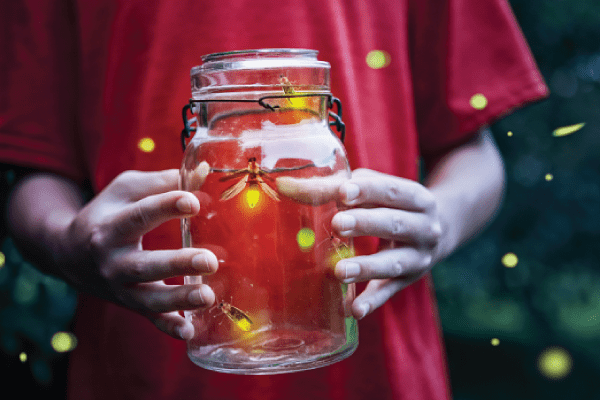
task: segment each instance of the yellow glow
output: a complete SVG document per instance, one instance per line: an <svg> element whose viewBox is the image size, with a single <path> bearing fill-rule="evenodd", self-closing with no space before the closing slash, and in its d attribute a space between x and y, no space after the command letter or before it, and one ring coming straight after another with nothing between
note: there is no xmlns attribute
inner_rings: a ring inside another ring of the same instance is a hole
<svg viewBox="0 0 600 400"><path fill-rule="evenodd" d="M146 152L152 152L155 148L155 142L150 138L143 138L138 142L138 146L141 151Z"/></svg>
<svg viewBox="0 0 600 400"><path fill-rule="evenodd" d="M512 131L508 131L507 134L507 136L512 137L513 136L513 132Z"/></svg>
<svg viewBox="0 0 600 400"><path fill-rule="evenodd" d="M540 355L538 359L538 367L541 373L548 378L553 379L560 379L569 374L572 368L572 357L567 351L559 347L551 347L544 350Z"/></svg>
<svg viewBox="0 0 600 400"><path fill-rule="evenodd" d="M494 338L492 339L491 340L491 344L494 346L498 346L500 342L498 338Z"/></svg>
<svg viewBox="0 0 600 400"><path fill-rule="evenodd" d="M246 319L240 319L236 321L235 320L236 325L241 329L244 331L250 331L251 327L251 322Z"/></svg>
<svg viewBox="0 0 600 400"><path fill-rule="evenodd" d="M549 173L545 175L545 180L547 181L551 181L553 179L553 175Z"/></svg>
<svg viewBox="0 0 600 400"><path fill-rule="evenodd" d="M505 267L510 268L512 268L516 266L518 262L518 257L513 253L506 253L502 258L502 263Z"/></svg>
<svg viewBox="0 0 600 400"><path fill-rule="evenodd" d="M580 123L574 125L566 126L555 129L552 134L555 137L559 137L568 135L573 133L579 130L585 126L585 123Z"/></svg>
<svg viewBox="0 0 600 400"><path fill-rule="evenodd" d="M474 108L478 110L482 110L483 109L487 106L488 102L487 98L482 94L480 93L476 93L478 94L473 95L470 100L470 105Z"/></svg>
<svg viewBox="0 0 600 400"><path fill-rule="evenodd" d="M5 253L0 252L0 268L2 268L5 264L6 258L4 254Z"/></svg>
<svg viewBox="0 0 600 400"><path fill-rule="evenodd" d="M56 352L67 352L72 350L76 347L77 343L76 337L72 333L66 332L58 332L53 335L51 340L51 344L53 348Z"/></svg>
<svg viewBox="0 0 600 400"><path fill-rule="evenodd" d="M386 67L390 64L391 60L389 53L381 50L373 50L368 53L366 57L366 62L369 67L375 69L380 69Z"/></svg>
<svg viewBox="0 0 600 400"><path fill-rule="evenodd" d="M309 228L302 228L297 235L297 240L298 244L302 251L306 251L312 248L315 242L315 235L314 231Z"/></svg>
<svg viewBox="0 0 600 400"><path fill-rule="evenodd" d="M251 188L246 191L245 196L246 201L247 205L251 208L255 208L259 201L260 201L260 197L261 195L259 190L252 188Z"/></svg>
<svg viewBox="0 0 600 400"><path fill-rule="evenodd" d="M338 246L333 252L330 258L331 265L334 267L340 260L353 257L356 255L354 247L353 247L342 245L343 246Z"/></svg>
<svg viewBox="0 0 600 400"><path fill-rule="evenodd" d="M21 352L19 355L19 360L23 363L27 361L27 354L25 352Z"/></svg>

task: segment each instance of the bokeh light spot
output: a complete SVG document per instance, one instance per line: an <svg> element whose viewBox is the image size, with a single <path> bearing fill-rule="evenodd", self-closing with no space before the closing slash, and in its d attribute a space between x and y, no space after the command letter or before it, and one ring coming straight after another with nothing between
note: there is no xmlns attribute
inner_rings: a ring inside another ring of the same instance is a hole
<svg viewBox="0 0 600 400"><path fill-rule="evenodd" d="M19 355L19 360L23 363L25 363L27 360L27 354L25 352L21 352Z"/></svg>
<svg viewBox="0 0 600 400"><path fill-rule="evenodd" d="M155 142L150 138L142 138L138 143L138 147L141 151L146 152L152 152L155 148Z"/></svg>
<svg viewBox="0 0 600 400"><path fill-rule="evenodd" d="M545 179L546 181L550 181L553 180L553 175L549 173L545 175Z"/></svg>
<svg viewBox="0 0 600 400"><path fill-rule="evenodd" d="M487 98L482 94L481 93L477 93L471 97L470 102L471 107L472 107L478 110L482 110L487 106L488 102Z"/></svg>
<svg viewBox="0 0 600 400"><path fill-rule="evenodd" d="M541 373L546 377L552 379L559 379L563 378L570 373L572 366L572 357L565 349L558 347L551 347L544 350L540 355L538 359L538 367Z"/></svg>
<svg viewBox="0 0 600 400"><path fill-rule="evenodd" d="M513 268L517 265L518 261L518 257L513 253L506 253L502 258L502 263L505 267L509 268Z"/></svg>
<svg viewBox="0 0 600 400"><path fill-rule="evenodd" d="M560 137L569 135L579 130L585 126L585 123L580 123L578 124L577 124L561 127L554 130L552 134L555 137Z"/></svg>
<svg viewBox="0 0 600 400"><path fill-rule="evenodd" d="M508 131L507 134L508 137L512 137L513 136L513 132L512 131Z"/></svg>
<svg viewBox="0 0 600 400"><path fill-rule="evenodd" d="M302 251L306 251L311 249L315 242L315 234L313 230L309 228L301 228L297 235L297 241L299 246Z"/></svg>
<svg viewBox="0 0 600 400"><path fill-rule="evenodd" d="M380 69L386 67L390 64L391 60L390 56L387 52L380 50L373 50L368 53L366 57L366 62L369 67L375 69Z"/></svg>
<svg viewBox="0 0 600 400"><path fill-rule="evenodd" d="M77 344L77 340L74 334L67 332L57 332L52 336L51 341L51 345L53 349L57 352L61 353L70 351L74 349Z"/></svg>
<svg viewBox="0 0 600 400"><path fill-rule="evenodd" d="M0 268L1 268L5 265L6 259L6 255L5 257L4 253L0 252Z"/></svg>
<svg viewBox="0 0 600 400"><path fill-rule="evenodd" d="M491 344L494 346L498 346L500 342L501 341L497 338L492 338L491 340Z"/></svg>

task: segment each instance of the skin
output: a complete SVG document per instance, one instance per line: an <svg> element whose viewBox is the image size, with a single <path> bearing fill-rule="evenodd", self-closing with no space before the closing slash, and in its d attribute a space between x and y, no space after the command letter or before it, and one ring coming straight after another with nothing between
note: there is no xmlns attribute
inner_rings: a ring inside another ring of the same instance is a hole
<svg viewBox="0 0 600 400"><path fill-rule="evenodd" d="M197 198L190 193L177 190L178 170L156 172L127 171L117 177L89 203L83 205L79 187L73 182L55 175L36 173L21 181L12 192L8 207L9 226L19 248L46 272L59 276L76 288L128 308L146 317L162 331L177 339L191 339L194 333L193 326L182 317L179 310L211 307L216 300L213 291L207 285L166 285L162 279L176 276L213 274L218 268L217 258L209 250L185 248L177 250L145 251L140 243L143 235L168 220L198 214L200 206ZM353 301L352 312L357 319L363 318L383 304L396 293L418 279L463 243L478 233L495 214L501 202L504 186L504 170L502 160L488 131L483 131L472 140L427 163L430 172L424 185L408 180L365 169L354 170L350 181L334 180L316 185L286 179L277 182L278 192L299 199L318 198L325 202L335 197L352 208L334 215L332 226L341 237L374 236L389 240L390 246L378 253L341 260L336 266L335 275L343 282L369 281L367 288Z"/></svg>

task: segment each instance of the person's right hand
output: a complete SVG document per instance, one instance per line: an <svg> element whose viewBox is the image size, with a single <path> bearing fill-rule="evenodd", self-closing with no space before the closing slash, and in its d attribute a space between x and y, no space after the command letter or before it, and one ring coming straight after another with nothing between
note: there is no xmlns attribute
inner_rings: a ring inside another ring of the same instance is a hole
<svg viewBox="0 0 600 400"><path fill-rule="evenodd" d="M78 212L57 238L56 261L64 276L74 287L133 310L147 317L161 330L177 339L191 339L194 333L193 325L180 315L179 310L193 309L212 306L216 300L213 291L207 285L167 285L163 280L174 276L209 274L217 271L218 261L214 254L206 249L186 248L174 250L147 251L142 248L142 236L169 219L192 216L199 212L200 204L197 198L189 192L177 190L178 170L167 170L158 172L127 171L117 177L89 203Z"/></svg>

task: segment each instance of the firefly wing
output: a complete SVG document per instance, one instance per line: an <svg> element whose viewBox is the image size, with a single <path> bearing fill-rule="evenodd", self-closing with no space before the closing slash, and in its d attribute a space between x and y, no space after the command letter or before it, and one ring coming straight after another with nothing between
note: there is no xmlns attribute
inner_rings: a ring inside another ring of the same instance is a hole
<svg viewBox="0 0 600 400"><path fill-rule="evenodd" d="M277 201L280 201L279 197L277 192L273 189L266 183L264 181L259 175L256 179L261 188L268 196Z"/></svg>
<svg viewBox="0 0 600 400"><path fill-rule="evenodd" d="M225 201L230 199L234 197L238 194L245 188L249 178L249 175L247 175L235 184L227 189L221 194L221 198L220 199L221 201Z"/></svg>

